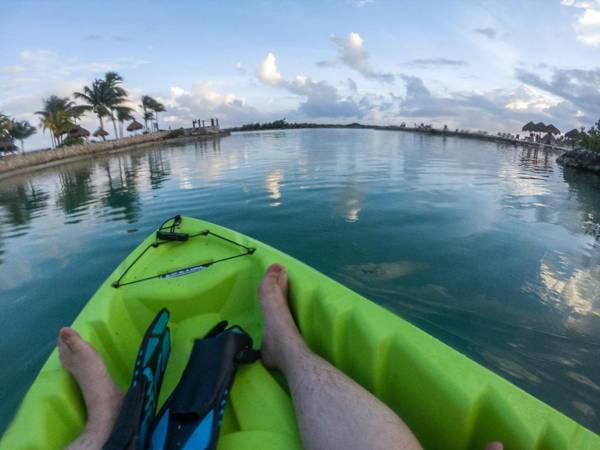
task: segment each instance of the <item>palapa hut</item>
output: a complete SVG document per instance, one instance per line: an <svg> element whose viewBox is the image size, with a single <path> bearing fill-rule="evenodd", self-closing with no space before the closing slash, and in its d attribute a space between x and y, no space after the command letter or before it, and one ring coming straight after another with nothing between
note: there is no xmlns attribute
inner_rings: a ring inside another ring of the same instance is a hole
<svg viewBox="0 0 600 450"><path fill-rule="evenodd" d="M553 133L548 132L541 138L540 143L544 145L554 145L556 144L556 140L552 134Z"/></svg>
<svg viewBox="0 0 600 450"><path fill-rule="evenodd" d="M535 125L531 120L530 122L523 126L522 131L531 133L535 131Z"/></svg>
<svg viewBox="0 0 600 450"><path fill-rule="evenodd" d="M0 154L13 153L18 151L18 147L11 142L12 141L0 141Z"/></svg>
<svg viewBox="0 0 600 450"><path fill-rule="evenodd" d="M78 125L76 125L73 127L68 131L69 137L74 138L86 138L86 139L90 136L90 132L82 127Z"/></svg>
<svg viewBox="0 0 600 450"><path fill-rule="evenodd" d="M134 118L133 120L127 127L127 131L130 132L134 132L140 130L144 128L144 126L136 120Z"/></svg>
<svg viewBox="0 0 600 450"><path fill-rule="evenodd" d="M568 143L569 143L574 147L578 139L581 136L582 132L575 128L565 133L565 135L564 135Z"/></svg>
<svg viewBox="0 0 600 450"><path fill-rule="evenodd" d="M579 130L575 128L569 131L570 132L565 133L565 138L572 140L576 139L581 134Z"/></svg>
<svg viewBox="0 0 600 450"><path fill-rule="evenodd" d="M109 135L109 133L103 129L102 128L98 128L93 134L94 137L102 137L103 140L105 140L105 137Z"/></svg>
<svg viewBox="0 0 600 450"><path fill-rule="evenodd" d="M537 132L541 133L546 132L546 125L542 122L540 122L534 125L534 131Z"/></svg>
<svg viewBox="0 0 600 450"><path fill-rule="evenodd" d="M554 135L555 134L561 134L560 130L552 124L550 124L546 126L546 132Z"/></svg>

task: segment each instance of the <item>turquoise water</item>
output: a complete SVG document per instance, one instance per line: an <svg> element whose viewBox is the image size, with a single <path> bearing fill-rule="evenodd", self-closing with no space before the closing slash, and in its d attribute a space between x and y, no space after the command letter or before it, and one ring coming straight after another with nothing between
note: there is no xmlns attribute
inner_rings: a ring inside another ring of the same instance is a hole
<svg viewBox="0 0 600 450"><path fill-rule="evenodd" d="M555 164L553 154L477 141L388 131L319 129L237 134L214 142L164 146L75 163L0 181L0 367L0 431L6 425L36 373L52 349L58 328L71 322L100 283L129 252L164 219L178 213L206 219L256 237L300 259L399 314L592 429L600 430L600 177L564 170Z"/></svg>

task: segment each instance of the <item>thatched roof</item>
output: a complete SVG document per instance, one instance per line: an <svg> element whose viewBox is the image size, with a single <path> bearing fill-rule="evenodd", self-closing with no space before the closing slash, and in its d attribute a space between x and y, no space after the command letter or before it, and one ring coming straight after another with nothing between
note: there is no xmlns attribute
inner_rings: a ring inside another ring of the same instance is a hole
<svg viewBox="0 0 600 450"><path fill-rule="evenodd" d="M128 126L127 129L128 132L130 132L138 130L145 128L144 127L141 123L137 122L138 121L134 119Z"/></svg>
<svg viewBox="0 0 600 450"><path fill-rule="evenodd" d="M90 132L82 127L78 125L76 125L68 131L69 136L73 137L74 138L85 137L89 137L90 136Z"/></svg>
<svg viewBox="0 0 600 450"><path fill-rule="evenodd" d="M546 125L542 122L540 122L534 125L534 130L532 131L541 132L546 132Z"/></svg>
<svg viewBox="0 0 600 450"><path fill-rule="evenodd" d="M553 135L549 132L542 137L542 138L540 142L545 145L551 145L555 144L556 140Z"/></svg>
<svg viewBox="0 0 600 450"><path fill-rule="evenodd" d="M531 121L529 122L523 126L522 131L526 132L530 132L535 131L535 124Z"/></svg>
<svg viewBox="0 0 600 450"><path fill-rule="evenodd" d="M550 124L546 126L546 132L553 134L561 134L560 130L553 125L554 124Z"/></svg>
<svg viewBox="0 0 600 450"><path fill-rule="evenodd" d="M581 134L579 130L575 128L569 131L570 132L565 133L565 137L569 139L574 139L578 137Z"/></svg>
<svg viewBox="0 0 600 450"><path fill-rule="evenodd" d="M0 152L13 152L18 150L18 147L11 142L9 141L0 141Z"/></svg>
<svg viewBox="0 0 600 450"><path fill-rule="evenodd" d="M98 128L93 134L94 137L98 137L100 136L104 137L109 135L109 133L103 129L102 128Z"/></svg>

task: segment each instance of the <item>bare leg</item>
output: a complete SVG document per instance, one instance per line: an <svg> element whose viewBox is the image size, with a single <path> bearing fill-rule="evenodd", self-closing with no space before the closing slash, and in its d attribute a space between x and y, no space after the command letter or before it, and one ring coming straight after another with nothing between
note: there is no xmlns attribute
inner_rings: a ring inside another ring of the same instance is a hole
<svg viewBox="0 0 600 450"><path fill-rule="evenodd" d="M287 274L281 265L272 265L267 271L259 289L259 295L265 319L262 354L265 364L282 371L289 384L297 416L302 442L307 450L326 449L330 450L373 449L421 449L420 444L410 430L398 416L378 399L329 363L309 350L299 333L287 306Z"/></svg>
<svg viewBox="0 0 600 450"><path fill-rule="evenodd" d="M77 332L70 328L62 328L59 333L58 344L60 359L65 369L69 371L78 383L85 402L87 413L87 420L85 428L78 438L69 445L68 450L100 450L109 437L118 414L123 397L123 393L118 389L110 377L100 356L88 343L83 340Z"/></svg>

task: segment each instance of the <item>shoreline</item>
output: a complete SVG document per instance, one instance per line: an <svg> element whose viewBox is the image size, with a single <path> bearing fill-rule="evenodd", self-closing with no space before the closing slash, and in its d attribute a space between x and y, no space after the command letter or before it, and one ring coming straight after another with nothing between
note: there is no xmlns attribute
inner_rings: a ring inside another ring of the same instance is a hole
<svg viewBox="0 0 600 450"><path fill-rule="evenodd" d="M164 131L103 142L78 145L60 148L34 151L23 154L12 155L0 159L0 180L19 175L86 159L92 159L96 157L113 154L125 151L139 149L160 143L178 143L219 138L231 134L225 130L213 131L202 133L195 133L190 129L180 129L182 130Z"/></svg>
<svg viewBox="0 0 600 450"><path fill-rule="evenodd" d="M288 126L259 129L249 129L243 130L239 127L226 129L232 133L243 132L271 131L282 130L322 128L331 129L368 129L388 131L412 132L439 136L444 137L459 137L467 139L474 139L492 142L509 144L517 146L521 146L560 153L572 150L572 148L558 145L548 145L539 143L520 140L493 135L474 132L443 130L432 128L424 128L404 127L392 125L387 126L381 125L372 125L352 124L348 125L336 124L315 124L307 123Z"/></svg>
<svg viewBox="0 0 600 450"><path fill-rule="evenodd" d="M232 133L245 132L267 131L320 128L335 129L368 129L386 131L395 131L419 133L445 137L455 137L478 140L531 148L559 153L564 153L572 148L555 145L548 145L481 133L473 133L461 131L448 131L431 128L421 128L394 126L352 124L348 125L332 124L296 124L298 125L251 130L242 130L240 126L221 130L208 130L202 133L195 132L199 129L179 129L123 138L104 142L92 143L52 149L34 151L23 154L11 155L0 159L0 180L19 175L72 162L104 155L143 148L159 143L174 143L217 138L227 136Z"/></svg>

